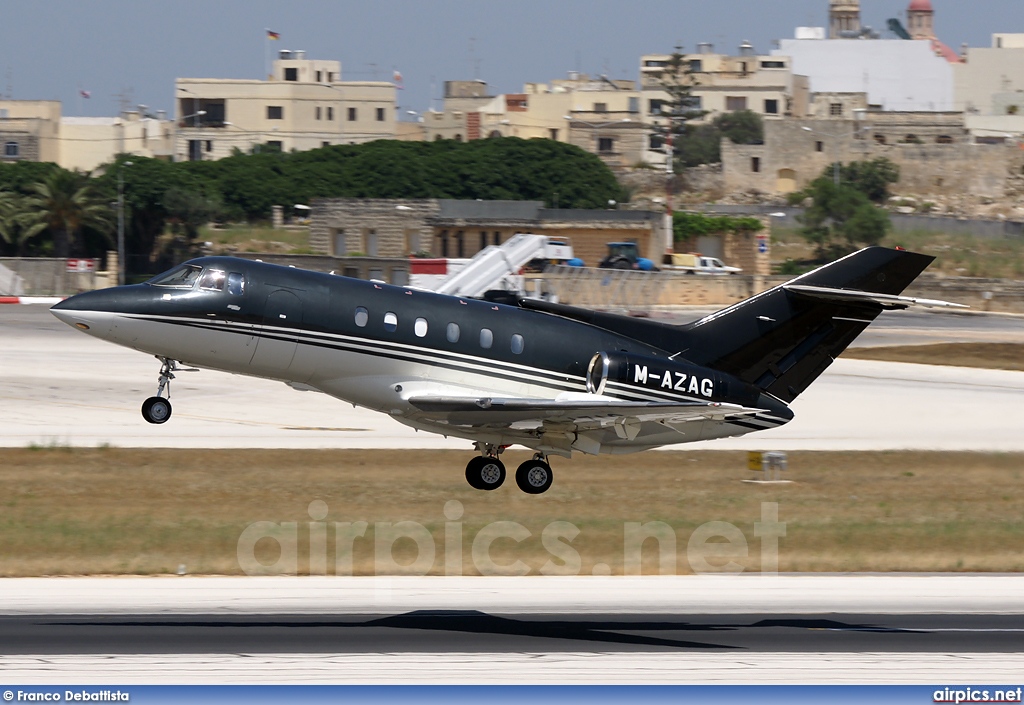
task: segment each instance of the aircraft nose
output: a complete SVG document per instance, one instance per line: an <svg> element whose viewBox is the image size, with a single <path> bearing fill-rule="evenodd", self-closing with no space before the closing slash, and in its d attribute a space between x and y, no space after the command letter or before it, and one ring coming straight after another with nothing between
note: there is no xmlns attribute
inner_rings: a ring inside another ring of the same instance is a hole
<svg viewBox="0 0 1024 705"><path fill-rule="evenodd" d="M105 337L109 332L114 315L119 309L119 293L114 289L109 289L82 293L71 297L53 306L50 310L53 315L63 322L77 329L99 337Z"/></svg>

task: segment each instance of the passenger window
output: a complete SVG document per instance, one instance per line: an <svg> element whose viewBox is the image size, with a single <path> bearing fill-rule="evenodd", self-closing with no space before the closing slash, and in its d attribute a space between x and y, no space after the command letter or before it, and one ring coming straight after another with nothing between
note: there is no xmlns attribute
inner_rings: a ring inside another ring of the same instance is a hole
<svg viewBox="0 0 1024 705"><path fill-rule="evenodd" d="M359 327L366 327L368 320L368 310L363 307L357 307L355 310L355 324Z"/></svg>
<svg viewBox="0 0 1024 705"><path fill-rule="evenodd" d="M447 339L450 343L454 343L458 342L460 335L460 328L458 324L451 321L447 326L446 335Z"/></svg>
<svg viewBox="0 0 1024 705"><path fill-rule="evenodd" d="M480 344L482 348L487 349L491 349L493 342L493 334L491 330L486 328L482 328L480 332Z"/></svg>
<svg viewBox="0 0 1024 705"><path fill-rule="evenodd" d="M511 339L511 351L515 354L521 354L524 349L524 339L522 335L518 334L514 334Z"/></svg>
<svg viewBox="0 0 1024 705"><path fill-rule="evenodd" d="M414 325L414 332L417 337L423 337L427 334L428 328L428 322L423 318L416 318Z"/></svg>
<svg viewBox="0 0 1024 705"><path fill-rule="evenodd" d="M242 273L232 272L227 275L227 283L228 293L232 295L242 295L244 292L244 277Z"/></svg>
<svg viewBox="0 0 1024 705"><path fill-rule="evenodd" d="M225 272L211 269L204 272L200 279L199 286L202 289L222 291L224 287L225 279Z"/></svg>
<svg viewBox="0 0 1024 705"><path fill-rule="evenodd" d="M386 312L384 316L384 327L386 331L393 332L397 329L398 319L396 314L392 312Z"/></svg>

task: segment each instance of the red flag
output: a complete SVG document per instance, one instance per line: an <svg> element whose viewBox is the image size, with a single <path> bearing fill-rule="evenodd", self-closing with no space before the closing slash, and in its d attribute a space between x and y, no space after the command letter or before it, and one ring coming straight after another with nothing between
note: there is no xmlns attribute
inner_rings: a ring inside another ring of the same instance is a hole
<svg viewBox="0 0 1024 705"><path fill-rule="evenodd" d="M402 75L399 71L395 70L393 73L393 81L396 85L397 88L401 89L403 88L402 83Z"/></svg>

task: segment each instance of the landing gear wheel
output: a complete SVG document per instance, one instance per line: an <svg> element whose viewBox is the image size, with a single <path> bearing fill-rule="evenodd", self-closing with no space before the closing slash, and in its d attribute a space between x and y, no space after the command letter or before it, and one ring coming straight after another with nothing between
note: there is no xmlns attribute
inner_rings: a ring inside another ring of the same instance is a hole
<svg viewBox="0 0 1024 705"><path fill-rule="evenodd" d="M546 491L551 487L553 480L553 473L550 465L542 459L536 458L519 465L515 477L518 487L524 492L530 494L540 494Z"/></svg>
<svg viewBox="0 0 1024 705"><path fill-rule="evenodd" d="M471 487L475 489L490 491L499 488L503 483L506 477L506 469L502 462L496 458L485 456L477 456L468 463L466 469L466 478Z"/></svg>
<svg viewBox="0 0 1024 705"><path fill-rule="evenodd" d="M142 414L145 420L152 424L161 424L167 421L170 417L172 413L172 408L169 400L161 397L150 397L144 403L142 407Z"/></svg>

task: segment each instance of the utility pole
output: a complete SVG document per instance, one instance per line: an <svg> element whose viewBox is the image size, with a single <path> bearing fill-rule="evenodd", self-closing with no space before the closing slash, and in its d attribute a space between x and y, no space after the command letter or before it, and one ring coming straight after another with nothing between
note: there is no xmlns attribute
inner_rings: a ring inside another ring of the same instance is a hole
<svg viewBox="0 0 1024 705"><path fill-rule="evenodd" d="M117 207L118 209L118 230L117 234L118 262L118 286L125 285L125 275L126 271L125 260L125 234L124 211L124 186L123 171L124 167L132 166L134 162L126 161L119 165L117 181L118 191Z"/></svg>

